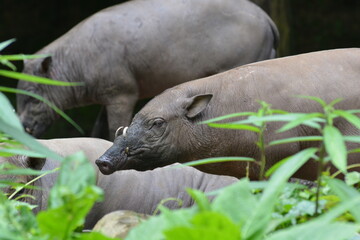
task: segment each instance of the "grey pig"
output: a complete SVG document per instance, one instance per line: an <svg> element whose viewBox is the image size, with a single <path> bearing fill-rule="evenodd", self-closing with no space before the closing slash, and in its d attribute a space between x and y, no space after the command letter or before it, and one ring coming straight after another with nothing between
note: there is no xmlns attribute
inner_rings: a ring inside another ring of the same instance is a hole
<svg viewBox="0 0 360 240"><path fill-rule="evenodd" d="M179 85L165 91L151 101L140 111L136 114L130 126L122 130L111 148L106 151L96 162L101 171L105 174L110 174L117 170L132 169L143 171L167 165L176 162L186 162L211 157L234 156L251 157L259 160L259 152L255 143L258 137L256 133L247 131L212 128L198 122L237 112L257 112L260 107L257 100L265 101L272 105L272 109L280 109L290 112L297 112L306 113L323 111L321 106L313 101L295 97L295 95L303 95L319 97L328 102L341 98L345 99L335 106L340 109L360 109L360 48L351 48L316 52L269 60L242 66L226 72ZM266 151L268 161L267 168L282 159L296 153L305 148L313 146L318 146L318 142L295 142L288 144L270 146ZM229 175L243 178L246 174L246 162L227 162L200 166L197 168L209 173ZM302 126L280 134L275 132L283 123L273 123L268 124L265 134L267 143L273 140L291 137L319 135L318 131L311 128ZM316 176L316 167L313 162L308 163L294 175L303 179L313 180ZM359 130L354 128L347 120L336 118L333 123L346 135L360 134ZM250 179L257 179L259 174L259 168L257 164L251 164L250 171ZM359 154L349 154L349 164L359 163Z"/></svg>

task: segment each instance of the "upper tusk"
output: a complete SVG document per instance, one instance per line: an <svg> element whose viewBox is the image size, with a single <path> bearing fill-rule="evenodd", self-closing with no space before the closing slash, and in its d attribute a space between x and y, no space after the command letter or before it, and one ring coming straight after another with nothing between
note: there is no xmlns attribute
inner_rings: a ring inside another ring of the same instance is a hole
<svg viewBox="0 0 360 240"><path fill-rule="evenodd" d="M126 134L128 127L125 127L123 131L123 134L125 138Z"/></svg>
<svg viewBox="0 0 360 240"><path fill-rule="evenodd" d="M119 132L125 127L122 126L118 128L115 133L115 138L118 137Z"/></svg>

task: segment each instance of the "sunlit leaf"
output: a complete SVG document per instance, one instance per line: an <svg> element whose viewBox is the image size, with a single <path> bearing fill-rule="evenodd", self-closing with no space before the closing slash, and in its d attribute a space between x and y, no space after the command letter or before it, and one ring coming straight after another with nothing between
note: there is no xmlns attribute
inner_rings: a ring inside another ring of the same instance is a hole
<svg viewBox="0 0 360 240"><path fill-rule="evenodd" d="M311 96L297 95L297 97L311 100L316 102L320 104L323 108L327 106L327 103L323 100L322 99L317 97Z"/></svg>
<svg viewBox="0 0 360 240"><path fill-rule="evenodd" d="M17 54L15 55L0 55L0 60L5 60L3 59L10 61L17 61L29 59L44 58L50 56L49 54L30 55L21 54Z"/></svg>
<svg viewBox="0 0 360 240"><path fill-rule="evenodd" d="M296 127L309 121L309 120L313 120L314 121L313 124L316 124L316 121L320 118L324 117L325 116L321 113L308 113L310 114L303 115L290 122L286 124L277 131L280 132L284 132ZM319 126L318 124L316 128L320 128L320 124Z"/></svg>
<svg viewBox="0 0 360 240"><path fill-rule="evenodd" d="M246 130L254 132L260 132L259 128L254 126L240 124L224 123L209 123L208 125L211 127L216 128L231 129L242 130Z"/></svg>
<svg viewBox="0 0 360 240"><path fill-rule="evenodd" d="M219 117L214 118L204 121L203 121L198 124L206 124L219 121L227 119L236 117L245 116L255 115L257 113L251 112L242 112L238 113L235 113L226 115Z"/></svg>
<svg viewBox="0 0 360 240"><path fill-rule="evenodd" d="M296 137L283 139L273 141L269 143L269 146L277 145L282 144L297 142L312 141L322 141L323 139L323 137L321 136L304 136L300 137Z"/></svg>
<svg viewBox="0 0 360 240"><path fill-rule="evenodd" d="M84 84L85 83L77 82L67 82L55 80L50 79L32 75L30 75L22 73L14 72L15 71L0 70L0 75L4 76L5 77L26 81L40 83L38 84L43 84L59 86L83 86Z"/></svg>
<svg viewBox="0 0 360 240"><path fill-rule="evenodd" d="M353 125L357 127L359 130L360 128L360 118L353 114L348 112L349 111L340 110L336 110L335 109L334 114L336 114L344 118Z"/></svg>
<svg viewBox="0 0 360 240"><path fill-rule="evenodd" d="M324 127L324 140L325 148L331 159L331 161L340 171L345 172L346 172L347 160L347 151L345 143L342 135L340 131L336 128L328 125Z"/></svg>
<svg viewBox="0 0 360 240"><path fill-rule="evenodd" d="M186 166L194 166L206 164L215 163L225 162L234 161L255 161L255 159L247 157L217 157L213 158L209 158L193 161L180 164L179 167Z"/></svg>
<svg viewBox="0 0 360 240"><path fill-rule="evenodd" d="M15 42L15 39L10 39L6 41L0 43L0 51L1 51L11 44L11 43Z"/></svg>

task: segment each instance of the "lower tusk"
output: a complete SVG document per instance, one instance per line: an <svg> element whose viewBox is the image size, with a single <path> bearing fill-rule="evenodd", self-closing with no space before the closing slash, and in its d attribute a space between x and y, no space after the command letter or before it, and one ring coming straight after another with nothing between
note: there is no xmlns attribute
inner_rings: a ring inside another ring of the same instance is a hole
<svg viewBox="0 0 360 240"><path fill-rule="evenodd" d="M118 128L115 133L115 138L118 137L119 132L125 127L122 126Z"/></svg>
<svg viewBox="0 0 360 240"><path fill-rule="evenodd" d="M31 134L31 132L32 132L30 128L26 127L25 130L27 133Z"/></svg>
<svg viewBox="0 0 360 240"><path fill-rule="evenodd" d="M123 131L123 134L125 138L126 134L128 127L125 127Z"/></svg>
<svg viewBox="0 0 360 240"><path fill-rule="evenodd" d="M126 147L125 150L125 154L128 155L129 153L129 147Z"/></svg>

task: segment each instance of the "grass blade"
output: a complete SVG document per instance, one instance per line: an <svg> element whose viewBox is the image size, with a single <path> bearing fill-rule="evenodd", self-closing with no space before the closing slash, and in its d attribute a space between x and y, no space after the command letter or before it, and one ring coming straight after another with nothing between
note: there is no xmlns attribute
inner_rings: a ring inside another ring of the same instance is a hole
<svg viewBox="0 0 360 240"><path fill-rule="evenodd" d="M61 81L53 80L50 79L27 74L10 71L4 70L0 70L0 75L1 75L5 77L26 81L39 83L42 84L52 85L59 86L83 86L84 84L85 83L79 82L65 82Z"/></svg>
<svg viewBox="0 0 360 240"><path fill-rule="evenodd" d="M247 125L241 124L223 123L209 123L208 125L211 127L215 128L230 129L242 130L246 130L254 132L260 132L260 129L258 127Z"/></svg>
<svg viewBox="0 0 360 240"><path fill-rule="evenodd" d="M53 110L67 121L74 127L82 134L84 134L84 132L80 126L75 122L66 114L52 103L46 99L41 96L34 93L33 93L18 89L4 87L0 87L0 91L14 93L22 94L30 96L39 100L43 102L53 109Z"/></svg>
<svg viewBox="0 0 360 240"><path fill-rule="evenodd" d="M218 157L214 158L208 158L195 161L187 162L188 163L183 163L179 166L194 166L206 164L223 162L236 161L255 161L255 159L247 157Z"/></svg>
<svg viewBox="0 0 360 240"><path fill-rule="evenodd" d="M301 137L297 137L282 139L273 141L269 143L269 147L270 146L276 145L289 143L296 142L313 141L322 141L323 139L323 137L321 136L303 136Z"/></svg>
<svg viewBox="0 0 360 240"><path fill-rule="evenodd" d="M215 122L231 118L243 116L249 116L257 114L253 112L242 112L240 113L235 113L222 116L214 118L204 121L203 121L198 124L206 124Z"/></svg>

